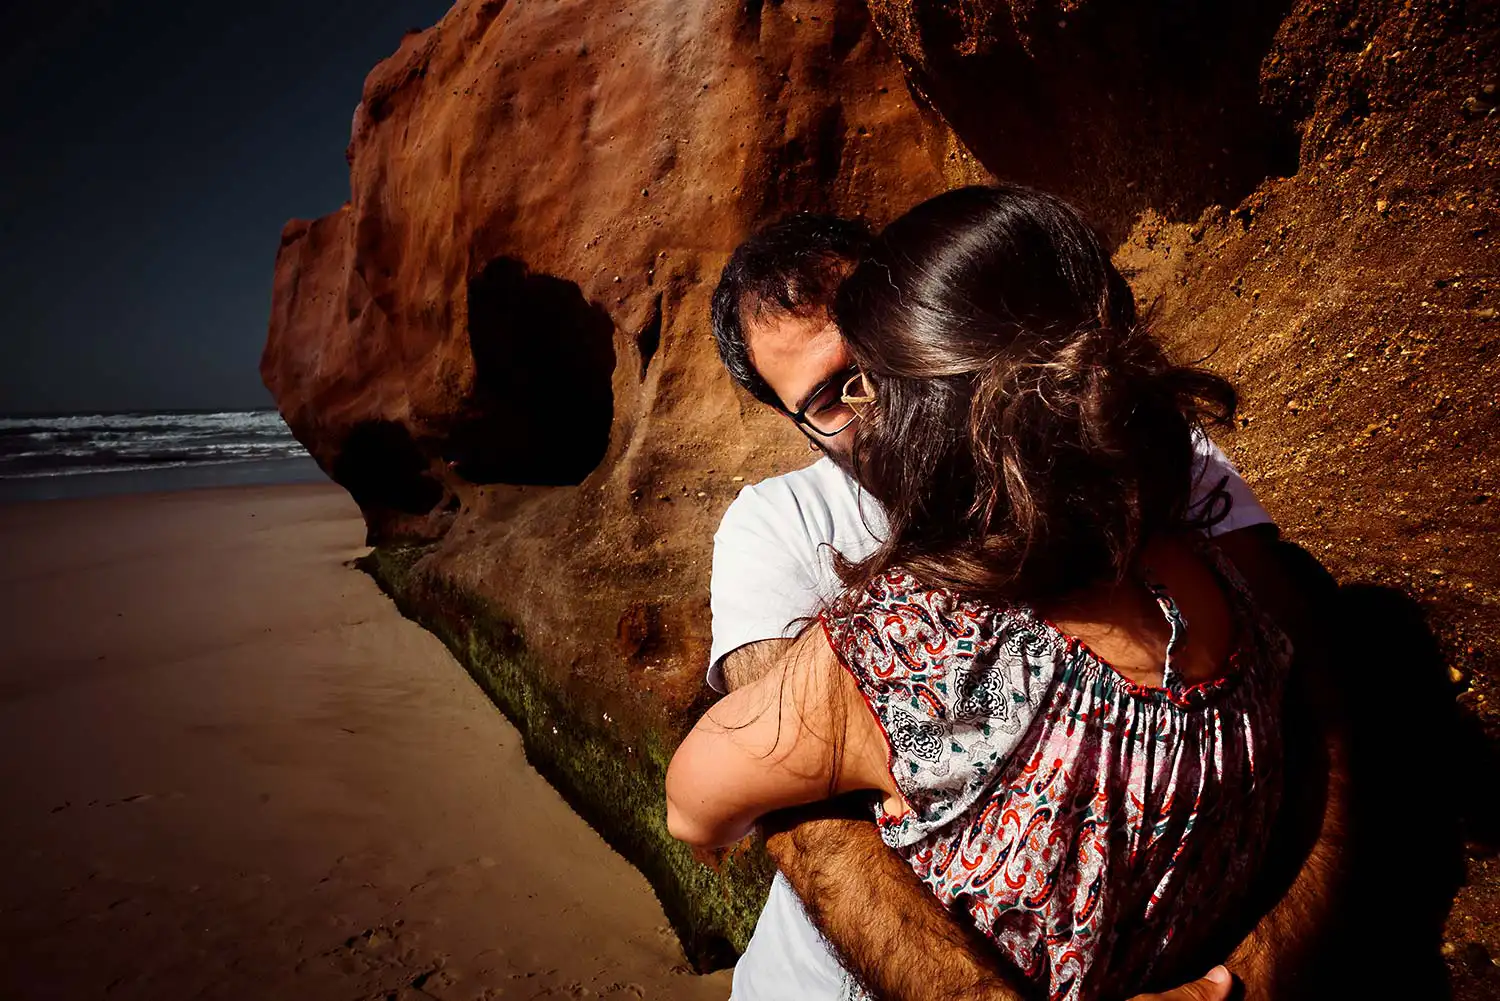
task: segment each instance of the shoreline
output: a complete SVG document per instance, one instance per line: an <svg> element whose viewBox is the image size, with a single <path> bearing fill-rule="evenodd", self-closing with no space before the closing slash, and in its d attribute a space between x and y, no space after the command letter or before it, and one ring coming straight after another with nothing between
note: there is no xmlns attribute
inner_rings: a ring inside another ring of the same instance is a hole
<svg viewBox="0 0 1500 1001"><path fill-rule="evenodd" d="M52 473L0 478L0 505L114 497L127 497L195 490L285 486L309 484L332 486L331 482L309 455L290 458L191 463L151 468L130 468L68 473Z"/></svg>
<svg viewBox="0 0 1500 1001"><path fill-rule="evenodd" d="M645 878L611 850L525 761L519 736L433 635L406 619L351 560L365 553L363 523L347 493L329 484L228 487L0 505L0 625L10 638L0 657L0 750L21 766L0 779L10 814L0 827L0 856L12 861L0 914L0 935L13 945L0 960L0 996L157 998L590 996L697 1000L727 996L729 975L693 976Z"/></svg>

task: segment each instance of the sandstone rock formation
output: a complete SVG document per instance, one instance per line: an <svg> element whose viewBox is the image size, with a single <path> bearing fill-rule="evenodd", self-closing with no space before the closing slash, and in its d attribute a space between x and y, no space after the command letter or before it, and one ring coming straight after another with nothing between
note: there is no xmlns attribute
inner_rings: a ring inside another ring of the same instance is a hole
<svg viewBox="0 0 1500 1001"><path fill-rule="evenodd" d="M647 0L627 5L461 0L437 27L410 36L368 78L350 146L351 201L331 216L284 230L263 374L294 432L364 509L387 586L454 645L525 730L534 758L655 881L692 950L711 962L714 938L741 945L755 904L711 881L665 841L652 792L677 727L701 704L711 530L741 484L802 462L797 436L734 390L719 368L707 330L707 294L730 249L758 222L801 207L864 216L877 226L923 196L991 175L1047 187L1080 202L1117 243L1160 332L1181 352L1235 377L1245 393L1242 428L1224 440L1287 533L1393 617L1430 618L1456 682L1375 671L1348 679L1371 714L1387 712L1397 747L1415 693L1446 708L1460 689L1465 755L1480 754L1500 730L1500 564L1493 541L1497 515L1500 246L1500 15L1493 4L1436 0L1191 4L1082 0L788 0L780 3ZM1485 949L1500 956L1500 867L1480 850L1447 928L1459 992L1491 990ZM1495 788L1470 755L1439 764L1412 746L1399 781L1419 784L1431 769L1469 768ZM1492 814L1466 809L1471 848L1497 836ZM1401 810L1422 813L1421 791L1405 788Z"/></svg>

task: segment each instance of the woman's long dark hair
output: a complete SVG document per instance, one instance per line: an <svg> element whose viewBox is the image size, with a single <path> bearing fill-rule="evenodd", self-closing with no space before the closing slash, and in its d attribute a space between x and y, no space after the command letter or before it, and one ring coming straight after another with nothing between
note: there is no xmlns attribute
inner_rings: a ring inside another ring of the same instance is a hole
<svg viewBox="0 0 1500 1001"><path fill-rule="evenodd" d="M1206 509L1190 510L1195 466L1191 432L1208 423L1231 423L1236 406L1235 390L1219 375L1173 363L1137 318L1132 292L1095 233L1075 210L1055 197L1017 186L959 188L922 203L892 223L838 291L834 313L856 361L874 385L876 401L857 425L853 461L857 480L885 507L890 533L869 559L839 568L853 589L898 566L924 583L996 603L1046 601L1103 580L1124 578L1145 539L1224 516L1228 497Z"/></svg>

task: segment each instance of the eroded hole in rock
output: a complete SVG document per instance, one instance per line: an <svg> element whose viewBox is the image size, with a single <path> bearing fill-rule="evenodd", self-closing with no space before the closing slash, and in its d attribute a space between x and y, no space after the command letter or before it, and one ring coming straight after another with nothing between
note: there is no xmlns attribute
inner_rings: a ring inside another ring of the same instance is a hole
<svg viewBox="0 0 1500 1001"><path fill-rule="evenodd" d="M345 487L362 509L391 511L419 515L431 511L443 498L443 488L430 475L428 461L406 428L397 422L376 420L358 424L345 439L331 470L333 479Z"/></svg>
<svg viewBox="0 0 1500 1001"><path fill-rule="evenodd" d="M636 341L640 357L640 369L639 378L644 381L651 361L659 348L663 323L662 295L658 294L655 298L652 312L647 322L637 334Z"/></svg>
<svg viewBox="0 0 1500 1001"><path fill-rule="evenodd" d="M459 475L473 483L563 485L579 483L599 464L607 448L613 413L611 378L615 362L612 321L602 308L587 301L576 283L530 271L522 261L504 257L493 260L468 282L469 341L475 365L474 389L463 416L445 445L445 453Z"/></svg>

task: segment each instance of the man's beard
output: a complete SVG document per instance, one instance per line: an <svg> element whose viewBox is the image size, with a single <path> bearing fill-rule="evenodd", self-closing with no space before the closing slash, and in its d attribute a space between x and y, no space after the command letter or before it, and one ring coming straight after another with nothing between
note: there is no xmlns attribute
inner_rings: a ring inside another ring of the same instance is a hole
<svg viewBox="0 0 1500 1001"><path fill-rule="evenodd" d="M810 435L809 439L818 451L828 458L845 473L858 482L853 456L850 452L831 448L820 438Z"/></svg>

